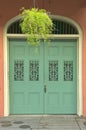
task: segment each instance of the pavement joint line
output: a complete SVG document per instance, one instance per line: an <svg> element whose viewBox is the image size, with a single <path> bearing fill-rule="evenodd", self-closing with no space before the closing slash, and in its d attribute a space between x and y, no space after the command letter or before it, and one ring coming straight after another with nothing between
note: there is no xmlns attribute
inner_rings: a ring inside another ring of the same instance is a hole
<svg viewBox="0 0 86 130"><path fill-rule="evenodd" d="M81 130L81 128L76 118L75 119L75 120L80 130Z"/></svg>

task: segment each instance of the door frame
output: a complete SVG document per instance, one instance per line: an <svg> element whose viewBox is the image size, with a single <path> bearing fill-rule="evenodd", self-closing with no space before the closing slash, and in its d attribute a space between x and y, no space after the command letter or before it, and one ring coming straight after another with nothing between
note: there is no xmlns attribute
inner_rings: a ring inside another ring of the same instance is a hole
<svg viewBox="0 0 86 130"><path fill-rule="evenodd" d="M82 87L82 32L81 28L76 22L69 18L62 16L55 15L51 15L52 18L62 20L66 22L68 22L76 27L79 33L80 34L74 35L76 34L72 35L51 35L49 36L55 38L60 39L77 39L77 115L81 116L82 114L83 116L83 102ZM4 116L8 116L10 113L10 98L9 93L10 89L8 88L10 88L9 83L9 38L22 38L20 39L27 37L23 34L7 34L7 30L9 26L10 25L15 21L16 21L22 17L19 16L15 16L17 17L13 18L7 22L6 26L5 24L4 32L3 37L4 35L3 39L4 43L3 47L4 51Z"/></svg>

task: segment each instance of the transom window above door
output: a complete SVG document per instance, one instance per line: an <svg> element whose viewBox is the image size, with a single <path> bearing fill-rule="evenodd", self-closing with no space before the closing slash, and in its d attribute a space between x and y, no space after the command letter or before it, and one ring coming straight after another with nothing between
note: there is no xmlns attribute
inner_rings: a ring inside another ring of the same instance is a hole
<svg viewBox="0 0 86 130"><path fill-rule="evenodd" d="M54 25L54 30L53 28L52 34L59 34L57 35L62 34L73 34L71 35L75 34L79 34L79 33L76 27L73 25L67 22L61 20L55 19L52 20ZM18 20L14 22L8 27L7 34L22 34L22 32L20 26L21 19Z"/></svg>

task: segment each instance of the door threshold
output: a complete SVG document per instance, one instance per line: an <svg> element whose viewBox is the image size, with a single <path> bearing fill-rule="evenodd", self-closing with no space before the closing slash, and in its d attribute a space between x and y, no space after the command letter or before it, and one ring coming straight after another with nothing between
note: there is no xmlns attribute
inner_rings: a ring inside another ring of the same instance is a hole
<svg viewBox="0 0 86 130"><path fill-rule="evenodd" d="M45 115L41 114L43 115L9 115L9 117L50 117L48 116L53 117L72 117L70 118L75 117L80 117L77 115L64 115L52 114L43 114Z"/></svg>

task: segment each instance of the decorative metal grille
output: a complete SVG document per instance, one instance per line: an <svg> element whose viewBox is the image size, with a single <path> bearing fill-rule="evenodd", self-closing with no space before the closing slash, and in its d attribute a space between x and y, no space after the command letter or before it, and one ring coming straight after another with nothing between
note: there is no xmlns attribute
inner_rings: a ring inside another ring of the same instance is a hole
<svg viewBox="0 0 86 130"><path fill-rule="evenodd" d="M58 81L58 61L49 61L49 81Z"/></svg>
<svg viewBox="0 0 86 130"><path fill-rule="evenodd" d="M38 81L39 79L39 61L29 61L29 80L32 81Z"/></svg>
<svg viewBox="0 0 86 130"><path fill-rule="evenodd" d="M52 34L78 34L78 31L76 27L67 22L59 20L54 19L52 20L54 25L54 30L53 28ZM22 34L22 32L20 26L21 19L19 20L18 20L12 23L9 27L7 31L8 34Z"/></svg>
<svg viewBox="0 0 86 130"><path fill-rule="evenodd" d="M15 61L14 62L14 80L17 81L24 81L24 61L22 60L17 60Z"/></svg>
<svg viewBox="0 0 86 130"><path fill-rule="evenodd" d="M64 21L53 19L54 28L52 34L78 34L78 30L75 28L77 27L75 27L69 23Z"/></svg>
<svg viewBox="0 0 86 130"><path fill-rule="evenodd" d="M64 61L64 81L73 81L73 61Z"/></svg>
<svg viewBox="0 0 86 130"><path fill-rule="evenodd" d="M9 27L7 31L8 34L22 34L21 28L20 25L21 20L19 20L14 22L9 26Z"/></svg>

